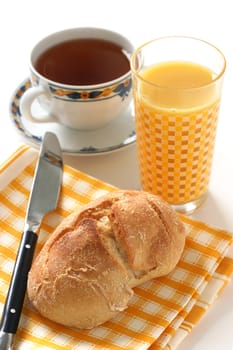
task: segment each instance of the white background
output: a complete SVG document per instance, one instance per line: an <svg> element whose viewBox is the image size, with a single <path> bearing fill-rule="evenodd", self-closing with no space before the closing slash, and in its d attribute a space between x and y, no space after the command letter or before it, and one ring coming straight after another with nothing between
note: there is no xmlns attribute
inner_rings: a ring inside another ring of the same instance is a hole
<svg viewBox="0 0 233 350"><path fill-rule="evenodd" d="M14 91L22 81L28 77L28 63L30 51L34 44L43 37L55 31L78 26L96 26L118 31L126 36L137 46L151 39L166 35L183 35L194 36L206 40L219 47L226 57L227 61L227 68L224 85L222 104L219 122L209 197L205 205L196 212L193 217L214 225L233 231L233 128L232 120L233 116L233 22L232 2L227 0L133 0L120 0L116 1L108 0L68 0L64 1L52 0L27 1L23 0L3 0L0 5L0 163L4 160L23 140L16 131L9 117L9 101ZM233 284L231 283L205 317L181 345L178 350L233 350ZM138 188L139 184L135 145L114 153L100 156L78 157L65 156L65 162L79 169L122 188Z"/></svg>

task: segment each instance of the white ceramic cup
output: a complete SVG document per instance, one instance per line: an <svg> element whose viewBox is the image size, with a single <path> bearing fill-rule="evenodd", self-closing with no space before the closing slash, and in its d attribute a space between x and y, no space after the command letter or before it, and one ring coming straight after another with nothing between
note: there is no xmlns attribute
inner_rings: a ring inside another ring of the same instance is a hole
<svg viewBox="0 0 233 350"><path fill-rule="evenodd" d="M80 28L69 29L52 34L43 39L33 48L30 58L30 74L31 86L23 95L20 101L20 109L22 117L34 123L39 123L56 122L75 129L86 130L96 129L105 125L124 113L129 106L132 99L132 84L130 67L128 72L121 76L113 80L95 85L69 85L50 80L38 72L35 67L35 63L39 55L51 47L65 41L80 38L86 38L103 39L118 44L127 54L129 60L134 49L132 43L125 37L118 33L106 29L90 27L78 27ZM45 116L39 117L33 114L33 103L36 99L45 111Z"/></svg>

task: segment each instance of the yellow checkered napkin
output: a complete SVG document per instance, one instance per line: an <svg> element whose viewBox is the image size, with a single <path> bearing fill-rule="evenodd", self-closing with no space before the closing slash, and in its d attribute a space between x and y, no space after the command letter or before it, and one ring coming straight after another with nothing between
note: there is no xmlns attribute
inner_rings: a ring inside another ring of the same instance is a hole
<svg viewBox="0 0 233 350"><path fill-rule="evenodd" d="M136 288L128 309L121 313L116 317L103 325L87 331L82 331L64 327L41 317L38 313L33 310L26 298L16 340L16 349L83 349L87 350L91 349L143 349L158 350L163 349L174 350L197 323L229 281L233 270L233 259L226 254L233 241L231 234L223 230L214 229L203 223L193 221L189 218L181 216L188 233L186 245L182 258L175 269L167 276L152 280ZM22 145L0 169L0 302L2 310L24 223L24 219L38 152L30 147ZM114 191L114 187L84 174L65 165L62 192L56 211L50 213L44 218L40 232L37 249L39 250L47 238L53 231L57 224L75 208L109 191Z"/></svg>

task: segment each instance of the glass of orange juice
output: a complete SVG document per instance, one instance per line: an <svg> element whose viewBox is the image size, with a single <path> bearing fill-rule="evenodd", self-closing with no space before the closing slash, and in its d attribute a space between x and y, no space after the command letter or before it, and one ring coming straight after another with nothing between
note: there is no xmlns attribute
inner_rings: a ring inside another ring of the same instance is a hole
<svg viewBox="0 0 233 350"><path fill-rule="evenodd" d="M207 195L211 171L217 123L219 111L223 80L226 64L225 58L219 49L207 42L196 38L176 36L155 39L136 49L131 58L131 67L133 78L133 86L137 143L140 177L142 189L158 195L174 206L176 210L186 213L191 213L204 201Z"/></svg>

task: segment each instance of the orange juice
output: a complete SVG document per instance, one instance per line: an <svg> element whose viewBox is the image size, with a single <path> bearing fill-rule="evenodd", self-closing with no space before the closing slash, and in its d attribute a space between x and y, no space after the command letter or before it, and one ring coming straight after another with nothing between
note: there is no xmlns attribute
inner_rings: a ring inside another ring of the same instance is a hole
<svg viewBox="0 0 233 350"><path fill-rule="evenodd" d="M135 79L134 97L135 107L137 142L140 173L142 189L159 195L172 204L180 204L195 201L206 193L208 187L213 153L220 99L220 93L215 84L215 74L207 67L187 61L169 61L145 67L140 73L140 79Z"/></svg>

